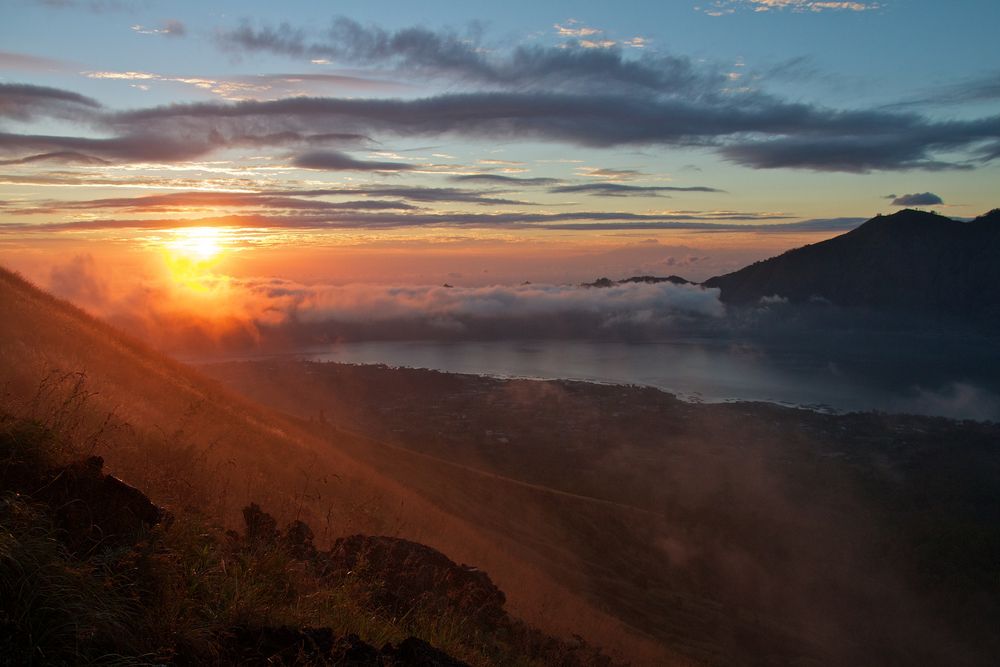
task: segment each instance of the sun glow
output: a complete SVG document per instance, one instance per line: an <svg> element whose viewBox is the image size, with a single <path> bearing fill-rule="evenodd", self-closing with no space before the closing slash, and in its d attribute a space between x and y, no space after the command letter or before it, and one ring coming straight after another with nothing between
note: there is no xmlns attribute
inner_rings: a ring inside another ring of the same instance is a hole
<svg viewBox="0 0 1000 667"><path fill-rule="evenodd" d="M186 258L193 261L204 262L212 260L218 256L222 250L221 232L218 228L210 227L200 227L178 230L175 234L175 238L167 243L167 247L177 256Z"/></svg>
<svg viewBox="0 0 1000 667"><path fill-rule="evenodd" d="M217 279L213 271L225 250L224 231L213 227L198 227L176 230L172 239L163 244L166 263L174 282L198 291L206 291Z"/></svg>

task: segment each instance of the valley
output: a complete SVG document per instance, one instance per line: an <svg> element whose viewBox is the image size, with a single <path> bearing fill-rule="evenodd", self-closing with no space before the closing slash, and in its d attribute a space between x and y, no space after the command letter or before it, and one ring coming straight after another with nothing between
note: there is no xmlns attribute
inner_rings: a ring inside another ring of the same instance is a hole
<svg viewBox="0 0 1000 667"><path fill-rule="evenodd" d="M989 625L995 611L984 592L994 585L1000 499L991 482L1000 470L997 425L875 413L831 415L759 403L692 405L655 389L557 381L504 380L409 369L274 360L210 365L204 370L247 396L297 417L306 429L339 443L351 432L352 453L450 513L490 529L502 549L532 563L597 606L698 663L718 663L817 660L834 664L865 659L878 646L880 662L905 662L949 646L939 660L975 663L989 654ZM949 521L969 532L959 539Z"/></svg>

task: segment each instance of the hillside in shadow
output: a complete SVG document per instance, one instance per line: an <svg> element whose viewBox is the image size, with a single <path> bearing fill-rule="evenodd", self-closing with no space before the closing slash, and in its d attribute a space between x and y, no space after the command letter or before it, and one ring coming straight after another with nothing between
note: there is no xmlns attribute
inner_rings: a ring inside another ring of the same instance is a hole
<svg viewBox="0 0 1000 667"><path fill-rule="evenodd" d="M204 664L237 665L254 664L461 667L471 664L554 664L610 667L615 663L578 639L569 644L540 632L506 614L504 595L483 571L455 563L430 547L398 538L355 535L338 538L328 550L317 548L311 527L296 519L280 530L275 519L254 503L244 508L241 531L224 530L204 516L186 512L176 515L154 504L142 491L103 471L103 459L95 455L79 460L76 444L38 422L2 414L0 422L0 650L4 664ZM463 657L463 661L433 646L421 636Z"/></svg>
<svg viewBox="0 0 1000 667"><path fill-rule="evenodd" d="M928 318L942 316L982 324L1000 322L1000 269L995 259L1000 247L1000 208L967 223L933 213L908 209L886 216L877 216L852 231L828 240L798 248L723 276L712 278L702 283L707 287L719 288L724 302L734 304L752 304L767 298L782 298L797 304L819 299L846 308L883 309L912 313Z"/></svg>
<svg viewBox="0 0 1000 667"><path fill-rule="evenodd" d="M438 505L495 528L559 581L698 664L990 664L1000 652L991 629L1000 618L996 563L1000 561L1000 494L994 482L1000 473L1000 432L995 424L873 413L834 415L754 403L691 404L654 389L557 381L505 380L410 369L272 360L211 365L205 370L260 401L302 418L315 432L335 439L344 428L365 434L357 454L398 479L424 479L420 493Z"/></svg>

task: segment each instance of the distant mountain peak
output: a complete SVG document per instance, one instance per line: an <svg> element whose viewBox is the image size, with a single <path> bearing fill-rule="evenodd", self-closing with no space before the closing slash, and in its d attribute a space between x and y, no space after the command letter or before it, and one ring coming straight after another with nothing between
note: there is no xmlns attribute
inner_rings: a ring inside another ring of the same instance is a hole
<svg viewBox="0 0 1000 667"><path fill-rule="evenodd" d="M709 279L704 286L721 288L721 297L726 303L752 305L767 297L778 295L793 303L826 301L843 307L901 311L934 317L943 316L982 322L1000 322L1000 265L994 259L1000 251L1000 224L982 224L1000 221L1000 209L995 209L969 223L931 212L913 209L904 209L889 215L876 216L854 230L828 240L801 247L726 275Z"/></svg>
<svg viewBox="0 0 1000 667"><path fill-rule="evenodd" d="M870 225L901 224L926 223L937 224L959 222L936 212L906 208L887 215L878 214L873 218L869 220L858 228Z"/></svg>
<svg viewBox="0 0 1000 667"><path fill-rule="evenodd" d="M995 223L1000 223L1000 208L996 208L976 218L973 222L980 223L984 222Z"/></svg>
<svg viewBox="0 0 1000 667"><path fill-rule="evenodd" d="M656 284L665 282L680 285L695 283L677 275L671 275L666 277L647 275L640 276L634 276L614 281L606 277L602 277L591 283L581 283L580 287L597 288L603 288L632 283Z"/></svg>

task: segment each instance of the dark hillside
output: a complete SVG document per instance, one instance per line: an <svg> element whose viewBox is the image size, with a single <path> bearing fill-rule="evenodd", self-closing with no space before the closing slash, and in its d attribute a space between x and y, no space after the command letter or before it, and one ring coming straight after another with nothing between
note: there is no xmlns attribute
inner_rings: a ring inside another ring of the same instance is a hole
<svg viewBox="0 0 1000 667"><path fill-rule="evenodd" d="M547 635L506 614L505 597L484 572L455 563L434 549L398 538L355 535L337 539L329 551L317 547L311 527L296 519L280 530L277 521L254 503L243 508L241 531L224 530L199 513L172 514L152 503L143 492L104 472L101 457L78 458L77 444L38 423L0 415L0 665L105 664L114 655L114 664L319 665L462 667L474 665L559 664L569 667L612 667L613 661L580 641L567 643Z"/></svg>
<svg viewBox="0 0 1000 667"><path fill-rule="evenodd" d="M901 310L931 316L944 316L983 323L1000 321L1000 264L996 260L1000 247L1000 209L967 223L919 210L904 210L888 216L878 216L849 232L829 240L795 249L729 274L709 279L703 285L722 289L722 300L734 304L753 304L765 297L778 296L799 303L820 299L845 307Z"/></svg>
<svg viewBox="0 0 1000 667"><path fill-rule="evenodd" d="M205 370L255 399L311 421L317 433L337 434L338 424L351 424L369 435L363 454L396 479L425 479L424 495L513 537L573 590L583 590L613 612L699 664L914 664L993 665L1000 650L993 629L1000 618L1000 487L1000 425L878 413L832 415L762 403L692 404L651 388L554 381L507 380L412 369L285 360L214 364ZM456 487L460 472L471 481Z"/></svg>

